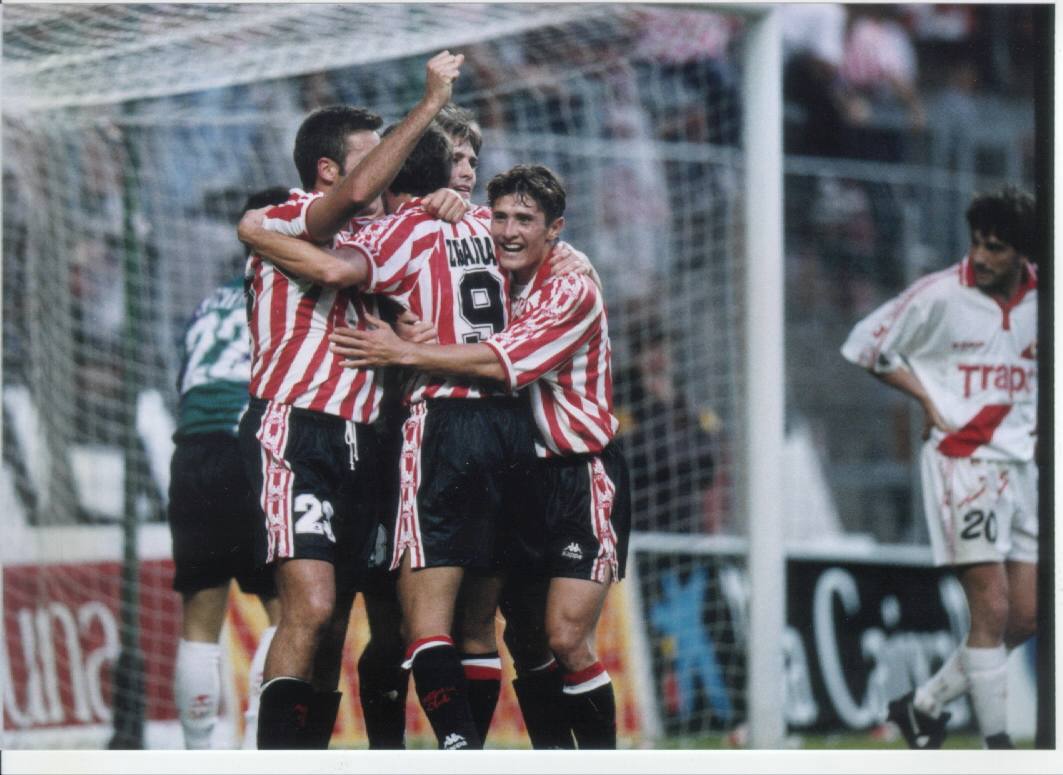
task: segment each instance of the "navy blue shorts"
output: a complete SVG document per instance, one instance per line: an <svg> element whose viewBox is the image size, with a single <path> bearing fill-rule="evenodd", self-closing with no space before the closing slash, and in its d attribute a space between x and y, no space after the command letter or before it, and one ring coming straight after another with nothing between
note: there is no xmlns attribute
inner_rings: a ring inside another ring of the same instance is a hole
<svg viewBox="0 0 1063 775"><path fill-rule="evenodd" d="M259 511L255 559L262 565L286 558L316 559L334 563L338 578L349 578L355 584L366 572L375 542L380 510L378 440L371 426L350 422L339 417L253 398L240 424L240 442L246 468Z"/></svg>
<svg viewBox="0 0 1063 775"><path fill-rule="evenodd" d="M500 568L506 531L509 522L537 509L527 495L535 493L537 462L534 451L534 424L525 398L433 399L416 404L403 427L403 445L400 460L399 500L391 567L398 568L404 553L409 551L412 568L450 566L492 571Z"/></svg>
<svg viewBox="0 0 1063 775"><path fill-rule="evenodd" d="M235 577L244 592L269 597L276 596L271 570L256 566L254 548L257 525L260 521L259 512L245 472L237 438L222 432L178 437L172 459L168 514L176 573L172 585L176 591L187 594L226 584Z"/></svg>
<svg viewBox="0 0 1063 775"><path fill-rule="evenodd" d="M617 581L624 577L631 529L631 501L628 468L621 446L615 440L599 454L555 457L539 460L537 489L541 498L541 513L522 523L514 533L507 551L510 566L527 574L604 581L608 578Z"/></svg>

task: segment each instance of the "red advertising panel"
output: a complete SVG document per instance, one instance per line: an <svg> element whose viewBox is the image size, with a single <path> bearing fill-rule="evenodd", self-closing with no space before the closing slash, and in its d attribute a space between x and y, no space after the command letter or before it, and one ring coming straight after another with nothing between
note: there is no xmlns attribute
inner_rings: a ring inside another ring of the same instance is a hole
<svg viewBox="0 0 1063 775"><path fill-rule="evenodd" d="M3 571L4 651L0 658L5 730L28 730L110 723L111 717L111 672L121 647L119 606L121 567L117 562L7 566ZM151 560L140 563L140 595L139 640L145 662L145 706L148 721L177 718L171 698L172 670L180 628L180 599L170 588L174 569L170 560Z"/></svg>

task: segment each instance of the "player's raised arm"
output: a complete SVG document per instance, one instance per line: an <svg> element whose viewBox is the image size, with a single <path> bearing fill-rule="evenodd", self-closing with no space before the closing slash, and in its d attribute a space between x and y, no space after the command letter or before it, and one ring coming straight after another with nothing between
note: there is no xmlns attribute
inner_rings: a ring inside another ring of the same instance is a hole
<svg viewBox="0 0 1063 775"><path fill-rule="evenodd" d="M483 344L442 345L434 344L420 344L402 339L384 322L368 314L364 317L368 323L377 327L371 330L360 330L348 328L337 328L330 336L330 350L346 359L340 363L347 367L385 366L389 365L402 366L430 373L505 381L506 375L499 358L491 348Z"/></svg>
<svg viewBox="0 0 1063 775"><path fill-rule="evenodd" d="M324 286L339 288L362 284L368 279L369 271L367 260L362 252L354 248L323 249L305 241L264 228L263 224L266 208L246 212L238 226L238 238L257 253L266 258L288 273Z"/></svg>
<svg viewBox="0 0 1063 775"><path fill-rule="evenodd" d="M316 242L324 242L340 231L353 216L371 204L390 183L421 136L443 106L450 100L454 80L458 77L465 56L444 51L428 61L424 96L392 131L330 190L324 197L309 208L306 218L307 231Z"/></svg>

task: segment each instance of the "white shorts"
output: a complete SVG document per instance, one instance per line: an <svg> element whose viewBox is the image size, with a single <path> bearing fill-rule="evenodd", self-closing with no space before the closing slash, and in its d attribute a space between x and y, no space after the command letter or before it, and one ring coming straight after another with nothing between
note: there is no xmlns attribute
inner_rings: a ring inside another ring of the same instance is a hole
<svg viewBox="0 0 1063 775"><path fill-rule="evenodd" d="M983 562L1002 562L1006 560L1036 563L1038 559L1038 469L1034 462L999 461L949 457L940 453L934 444L924 444L921 455L921 470L923 497L935 565L961 565Z"/></svg>

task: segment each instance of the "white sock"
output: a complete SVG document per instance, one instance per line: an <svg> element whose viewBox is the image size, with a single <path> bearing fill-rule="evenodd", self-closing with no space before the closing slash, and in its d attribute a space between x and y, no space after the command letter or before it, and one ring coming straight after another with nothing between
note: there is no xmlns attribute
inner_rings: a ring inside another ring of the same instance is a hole
<svg viewBox="0 0 1063 775"><path fill-rule="evenodd" d="M257 749L257 738L258 714L265 660L276 629L276 626L270 626L263 631L249 667L248 686L248 701L247 708L244 714L244 726L243 749Z"/></svg>
<svg viewBox="0 0 1063 775"><path fill-rule="evenodd" d="M962 646L953 652L939 670L923 684L916 689L913 702L916 709L935 718L939 717L945 706L952 700L968 691L970 686L968 676L962 665L961 653L965 647Z"/></svg>
<svg viewBox="0 0 1063 775"><path fill-rule="evenodd" d="M184 735L186 749L208 749L211 745L211 738L217 719L220 702L221 684L220 668L221 648L218 643L189 641L180 639L177 651L174 681L174 698Z"/></svg>
<svg viewBox="0 0 1063 775"><path fill-rule="evenodd" d="M1006 732L1007 668L1007 652L1004 645L992 648L979 648L963 647L962 652L963 669L968 675L970 684L969 693L980 731L983 737Z"/></svg>

